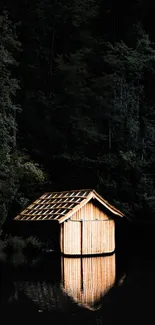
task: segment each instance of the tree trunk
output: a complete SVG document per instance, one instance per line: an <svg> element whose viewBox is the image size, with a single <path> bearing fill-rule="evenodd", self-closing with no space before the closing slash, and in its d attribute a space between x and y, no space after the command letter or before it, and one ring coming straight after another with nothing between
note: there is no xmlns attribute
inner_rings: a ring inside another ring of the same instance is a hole
<svg viewBox="0 0 155 325"><path fill-rule="evenodd" d="M13 126L13 151L17 150L16 149L17 140L16 142L17 135L16 132L16 107L14 107L13 110L13 117L14 121Z"/></svg>
<svg viewBox="0 0 155 325"><path fill-rule="evenodd" d="M55 33L56 22L54 20L53 29L52 37L51 48L49 62L49 95L51 94L52 90L52 79L53 69L53 65L54 49Z"/></svg>
<svg viewBox="0 0 155 325"><path fill-rule="evenodd" d="M109 144L109 151L111 151L112 143L112 130L111 119L109 119L109 130L108 134L109 132L108 136L109 142L108 140Z"/></svg>

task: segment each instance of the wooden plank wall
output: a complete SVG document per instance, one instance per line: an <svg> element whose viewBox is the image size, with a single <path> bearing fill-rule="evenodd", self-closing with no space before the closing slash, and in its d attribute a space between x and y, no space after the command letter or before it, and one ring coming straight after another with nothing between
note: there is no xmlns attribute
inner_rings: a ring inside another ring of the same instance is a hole
<svg viewBox="0 0 155 325"><path fill-rule="evenodd" d="M68 220L68 221L61 224L60 235L61 241L60 245L61 249L61 252L68 255L72 255L81 254L81 225L79 221L72 221Z"/></svg>
<svg viewBox="0 0 155 325"><path fill-rule="evenodd" d="M77 258L73 258L61 257L61 272L62 284L65 291L76 303L84 305L88 308L94 308L98 306L100 302L99 300L106 294L115 283L116 274L115 257L115 253L114 255L103 257L99 257Z"/></svg>
<svg viewBox="0 0 155 325"><path fill-rule="evenodd" d="M91 254L89 255L97 254L110 253L115 250L115 224L113 220L109 220L107 215L103 212L97 207L90 202L74 214L70 219L63 223L61 225L60 242L61 252L67 255L82 255L80 254L86 255Z"/></svg>
<svg viewBox="0 0 155 325"><path fill-rule="evenodd" d="M101 220L109 219L108 218L108 217L103 211L93 204L93 202L90 202L88 203L71 216L71 220L82 220L80 219L89 220L95 220L97 218Z"/></svg>
<svg viewBox="0 0 155 325"><path fill-rule="evenodd" d="M115 248L114 233L114 222L113 220L109 220L105 221L102 220L100 221L83 222L83 237L82 254L96 254L109 253L113 252Z"/></svg>

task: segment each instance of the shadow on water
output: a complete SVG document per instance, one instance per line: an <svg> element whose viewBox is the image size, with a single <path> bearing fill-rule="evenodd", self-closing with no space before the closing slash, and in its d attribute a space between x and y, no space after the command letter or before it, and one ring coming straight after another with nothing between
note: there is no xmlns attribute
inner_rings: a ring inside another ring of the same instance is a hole
<svg viewBox="0 0 155 325"><path fill-rule="evenodd" d="M5 319L5 324L11 320L17 324L36 323L69 324L99 324L112 324L116 323L123 324L138 323L146 321L149 323L154 317L154 299L152 299L155 291L155 260L153 250L148 254L143 254L143 242L144 238L142 234L138 237L134 229L136 236L132 235L132 241L129 242L129 250L124 248L115 254L108 256L76 258L72 258L49 255L42 259L42 264L36 268L27 269L7 268L3 267L1 271L1 283L0 298L1 314Z"/></svg>

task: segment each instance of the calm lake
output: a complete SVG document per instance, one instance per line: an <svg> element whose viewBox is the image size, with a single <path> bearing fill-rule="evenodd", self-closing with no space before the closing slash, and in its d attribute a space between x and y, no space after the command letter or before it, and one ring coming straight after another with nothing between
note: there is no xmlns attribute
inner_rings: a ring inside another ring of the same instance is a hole
<svg viewBox="0 0 155 325"><path fill-rule="evenodd" d="M2 267L1 272L0 302L1 312L1 319L4 319L4 325L12 322L16 324L62 324L114 324L138 324L143 321L150 325L154 320L155 307L154 303L155 283L155 256L152 254L147 255L143 254L130 255L117 253L110 256L71 258L49 255L45 258L40 267L25 270Z"/></svg>

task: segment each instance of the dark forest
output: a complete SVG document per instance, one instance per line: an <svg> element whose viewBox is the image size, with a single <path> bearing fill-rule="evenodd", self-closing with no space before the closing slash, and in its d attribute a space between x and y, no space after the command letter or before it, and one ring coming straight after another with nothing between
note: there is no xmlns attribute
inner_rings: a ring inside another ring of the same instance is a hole
<svg viewBox="0 0 155 325"><path fill-rule="evenodd" d="M10 219L37 197L47 191L56 191L87 188L93 188L132 219L138 221L142 220L153 221L155 210L155 51L155 31L153 26L155 13L155 6L153 1L140 0L126 0L123 6L120 1L104 0L2 0L0 6L0 193L0 227L4 225L6 220Z"/></svg>

